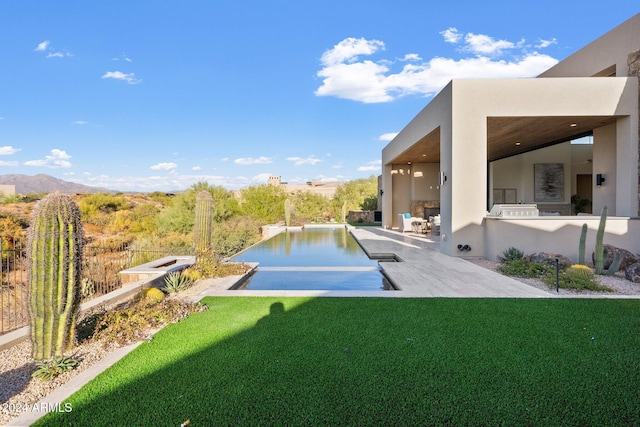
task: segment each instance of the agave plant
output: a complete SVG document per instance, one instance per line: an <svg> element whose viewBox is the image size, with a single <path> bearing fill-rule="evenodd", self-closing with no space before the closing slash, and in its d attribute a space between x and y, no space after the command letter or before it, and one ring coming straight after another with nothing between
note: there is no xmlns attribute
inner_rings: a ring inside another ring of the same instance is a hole
<svg viewBox="0 0 640 427"><path fill-rule="evenodd" d="M164 290L169 293L174 293L179 292L185 290L190 287L193 283L191 279L185 275L178 271L176 272L172 272L166 275L164 281Z"/></svg>

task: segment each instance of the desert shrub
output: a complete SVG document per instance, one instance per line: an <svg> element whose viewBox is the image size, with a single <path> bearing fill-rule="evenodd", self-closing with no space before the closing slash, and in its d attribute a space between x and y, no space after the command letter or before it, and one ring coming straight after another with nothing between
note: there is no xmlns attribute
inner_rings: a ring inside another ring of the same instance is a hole
<svg viewBox="0 0 640 427"><path fill-rule="evenodd" d="M211 186L203 181L195 184L188 190L172 197L172 204L158 214L156 218L156 224L158 232L177 232L185 234L192 232L194 224L195 212L195 201L197 193L201 191L207 191L212 195L213 201L213 222L222 222L234 216L239 210L237 201L232 193L222 187Z"/></svg>
<svg viewBox="0 0 640 427"><path fill-rule="evenodd" d="M280 221L284 221L284 202L287 197L286 191L281 186L265 185L249 186L241 190L240 195L241 202L240 207L241 213L245 216L252 218L262 224L272 224Z"/></svg>
<svg viewBox="0 0 640 427"><path fill-rule="evenodd" d="M195 312L204 311L207 307L199 303L167 298L160 302L139 296L117 308L99 313L99 319L95 320L95 329L91 339L95 341L102 341L105 346L112 344L123 346L143 340L150 340L153 331L168 323L176 322Z"/></svg>
<svg viewBox="0 0 640 427"><path fill-rule="evenodd" d="M18 241L25 237L25 231L28 227L28 221L27 223L22 219L16 216L8 214L10 215L6 215L0 216L0 239L2 240L3 250L13 246Z"/></svg>
<svg viewBox="0 0 640 427"><path fill-rule="evenodd" d="M196 282L202 278L202 272L201 272L195 268L191 267L190 267L188 268L187 268L182 271L182 275L192 282Z"/></svg>
<svg viewBox="0 0 640 427"><path fill-rule="evenodd" d="M221 258L227 258L236 254L260 240L260 225L255 219L244 217L226 221L222 223L214 223L212 227L212 246L216 255Z"/></svg>
<svg viewBox="0 0 640 427"><path fill-rule="evenodd" d="M317 218L328 219L332 211L331 201L326 197L320 194L313 193L309 191L300 191L292 195L291 199L295 208L295 213L293 217L293 224L300 225L310 222L314 222Z"/></svg>
<svg viewBox="0 0 640 427"><path fill-rule="evenodd" d="M23 201L21 196L17 195L6 195L0 194L0 204L10 204L19 203Z"/></svg>
<svg viewBox="0 0 640 427"><path fill-rule="evenodd" d="M197 270L202 278L209 278L224 277L232 275L237 275L246 273L250 267L243 263L230 263L220 262L220 259L213 254L198 254L195 265L190 268Z"/></svg>
<svg viewBox="0 0 640 427"><path fill-rule="evenodd" d="M103 225L107 225L109 221L109 214L115 212L122 210L129 209L130 207L124 196L101 193L87 195L82 197L78 204L82 217L82 221L96 224L99 223Z"/></svg>
<svg viewBox="0 0 640 427"><path fill-rule="evenodd" d="M346 210L375 210L377 206L378 182L377 177L373 176L346 182L337 189L333 199L333 212L341 212L343 203L347 202Z"/></svg>
<svg viewBox="0 0 640 427"><path fill-rule="evenodd" d="M193 241L190 234L184 234L173 232L162 234L156 233L140 237L129 245L131 256L128 267L133 267L169 255L185 255L192 254L193 250Z"/></svg>

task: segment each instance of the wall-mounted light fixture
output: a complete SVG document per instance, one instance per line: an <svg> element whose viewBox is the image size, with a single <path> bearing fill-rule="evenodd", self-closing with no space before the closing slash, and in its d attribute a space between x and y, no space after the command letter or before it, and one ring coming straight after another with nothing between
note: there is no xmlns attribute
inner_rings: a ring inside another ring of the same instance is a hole
<svg viewBox="0 0 640 427"><path fill-rule="evenodd" d="M383 196L383 192L384 193L382 189L381 189L379 193L380 193L380 196Z"/></svg>
<svg viewBox="0 0 640 427"><path fill-rule="evenodd" d="M605 181L605 177L601 174L597 174L596 177L596 184L597 186L601 186Z"/></svg>
<svg viewBox="0 0 640 427"><path fill-rule="evenodd" d="M439 181L440 185L441 186L445 184L447 180L447 178L444 172L442 171L440 171L440 177Z"/></svg>

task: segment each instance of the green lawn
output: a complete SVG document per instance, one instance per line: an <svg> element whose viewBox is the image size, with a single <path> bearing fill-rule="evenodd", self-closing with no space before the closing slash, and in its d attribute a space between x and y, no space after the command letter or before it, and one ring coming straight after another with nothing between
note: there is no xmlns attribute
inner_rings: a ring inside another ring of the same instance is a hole
<svg viewBox="0 0 640 427"><path fill-rule="evenodd" d="M529 299L260 298L205 298L211 309L169 326L71 397L72 413L51 413L34 425L69 425L178 426L189 418L192 426L237 425L351 425L355 426L412 425L640 425L640 300Z"/></svg>

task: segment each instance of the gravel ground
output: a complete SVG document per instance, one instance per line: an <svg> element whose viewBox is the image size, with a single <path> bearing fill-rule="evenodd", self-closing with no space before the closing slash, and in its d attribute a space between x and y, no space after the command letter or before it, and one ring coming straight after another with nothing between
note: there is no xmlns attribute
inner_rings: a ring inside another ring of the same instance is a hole
<svg viewBox="0 0 640 427"><path fill-rule="evenodd" d="M85 343L77 347L67 355L77 358L79 362L75 369L59 376L53 380L44 382L38 379L32 379L31 375L36 369L31 357L31 342L27 340L0 353L0 425L4 425L12 419L18 416L25 407L32 406L60 386L106 356L114 347L105 349L101 342ZM599 282L613 289L614 293L607 293L604 295L640 295L640 285L626 280L623 275L618 274L613 276L598 276ZM551 289L541 281L536 279L516 278L518 280L531 286L556 294L555 289ZM472 260L475 264L495 271L499 263L484 260ZM603 295L597 292L578 292L561 289L559 295ZM204 284L195 286L184 293L181 297L189 298L201 291Z"/></svg>
<svg viewBox="0 0 640 427"><path fill-rule="evenodd" d="M541 280L533 278L521 278L513 277L513 278L536 288L550 292L553 294L566 295L605 295L609 296L622 295L640 295L640 284L626 280L623 273L618 272L611 276L596 276L597 281L602 285L612 288L613 292L607 293L592 291L578 291L567 289L560 289L557 294L554 287L551 288ZM483 259L469 260L480 266L496 272L499 263Z"/></svg>

